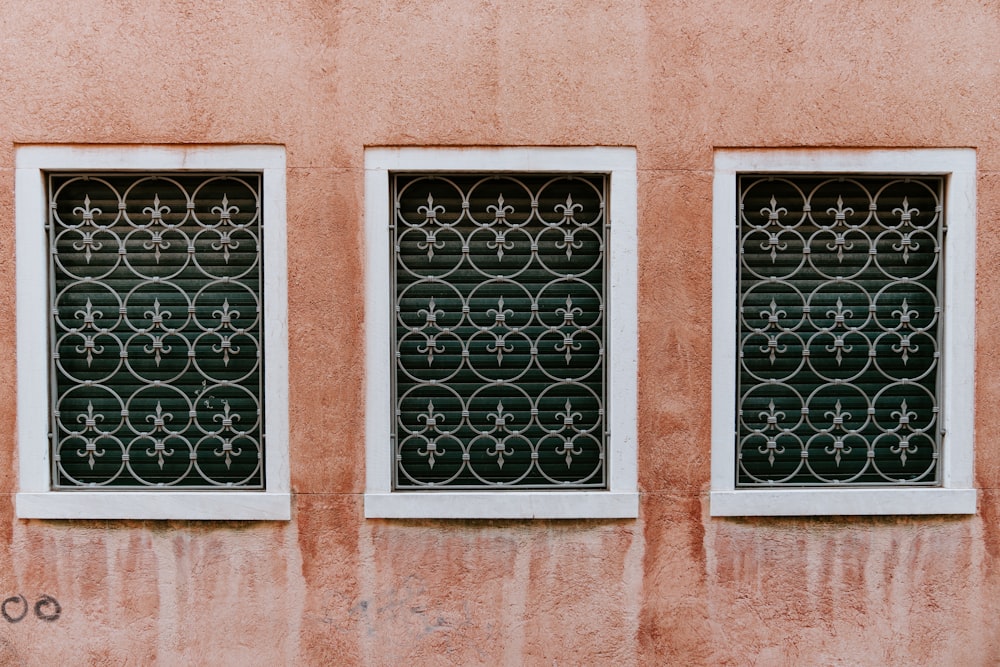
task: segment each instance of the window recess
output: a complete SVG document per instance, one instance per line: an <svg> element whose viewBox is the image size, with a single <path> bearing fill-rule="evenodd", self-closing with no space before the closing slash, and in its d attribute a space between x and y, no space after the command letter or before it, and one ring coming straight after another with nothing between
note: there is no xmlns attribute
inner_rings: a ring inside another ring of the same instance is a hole
<svg viewBox="0 0 1000 667"><path fill-rule="evenodd" d="M601 175L394 175L395 328L395 488L602 488L606 487L605 356L605 177Z"/></svg>
<svg viewBox="0 0 1000 667"><path fill-rule="evenodd" d="M49 174L50 330L52 376L52 480L57 489L146 487L263 489L264 485L261 227L261 174L74 174Z"/></svg>
<svg viewBox="0 0 1000 667"><path fill-rule="evenodd" d="M941 261L944 238L943 178L743 175L739 179L739 332L738 485L937 485L942 436L939 415Z"/></svg>

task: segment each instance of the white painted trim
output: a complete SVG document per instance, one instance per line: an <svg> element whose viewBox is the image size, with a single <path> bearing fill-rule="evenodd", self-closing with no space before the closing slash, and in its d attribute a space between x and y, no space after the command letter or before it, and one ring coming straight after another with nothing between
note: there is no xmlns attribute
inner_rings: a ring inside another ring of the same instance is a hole
<svg viewBox="0 0 1000 667"><path fill-rule="evenodd" d="M968 514L975 513L976 489L923 488L915 487L860 489L841 487L834 489L813 489L793 488L777 490L755 489L728 491L713 491L711 497L711 516L809 516L832 515L915 515Z"/></svg>
<svg viewBox="0 0 1000 667"><path fill-rule="evenodd" d="M17 330L19 492L16 497L17 517L28 518L290 520L286 223L285 148L278 146L77 146L41 145L16 148L15 195ZM180 491L176 490L52 491L50 486L47 315L47 262L44 224L46 220L45 172L59 170L114 171L174 171L197 170L263 172L264 254L264 356L266 360L265 417L267 432L265 447L266 491Z"/></svg>
<svg viewBox="0 0 1000 667"><path fill-rule="evenodd" d="M18 493L15 500L17 516L21 518L60 519L126 519L149 520L290 520L290 493L242 491L172 491L110 491L106 492L68 491L37 493Z"/></svg>
<svg viewBox="0 0 1000 667"><path fill-rule="evenodd" d="M635 149L621 147L520 147L512 148L370 148L365 151L366 315L366 518L635 518L638 513L637 462L637 185ZM611 431L608 462L609 484L608 491L470 491L408 492L392 490L393 457L390 448L392 410L390 377L392 357L390 346L392 287L390 283L389 222L390 185L389 176L391 171L558 172L610 173L609 307L608 356L608 421Z"/></svg>
<svg viewBox="0 0 1000 667"><path fill-rule="evenodd" d="M366 397L365 401L366 473L366 493L387 494L392 490L391 472L394 461L390 448L392 403L391 384L391 298L392 290L390 264L390 196L388 167L373 166L371 152L367 152L365 178L365 248L366 256L365 273Z"/></svg>
<svg viewBox="0 0 1000 667"><path fill-rule="evenodd" d="M256 518L290 519L290 477L289 368L287 261L287 218L285 153L283 147L271 147L270 161L261 163L260 169L263 174L262 194L263 218L264 322L263 358L265 366L264 400L266 433L265 440L265 496L274 498L273 502L284 508L280 516L272 516L262 507L262 515Z"/></svg>
<svg viewBox="0 0 1000 667"><path fill-rule="evenodd" d="M713 265L712 478L710 510L711 516L949 514L975 514L977 494L973 483L974 443L974 342L969 339L975 323L976 154L973 148L943 148L939 149L728 149L716 151L713 191ZM946 431L941 457L942 487L735 489L736 321L736 178L739 173L769 173L819 173L946 175L945 219L948 226L943 259L945 290L943 309L941 418Z"/></svg>

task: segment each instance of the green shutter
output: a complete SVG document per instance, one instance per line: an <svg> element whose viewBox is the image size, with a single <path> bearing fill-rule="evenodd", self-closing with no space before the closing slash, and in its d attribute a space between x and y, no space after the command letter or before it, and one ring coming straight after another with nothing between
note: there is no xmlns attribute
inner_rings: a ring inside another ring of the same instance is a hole
<svg viewBox="0 0 1000 667"><path fill-rule="evenodd" d="M605 381L605 176L544 175L399 175L394 176L393 212L395 309L394 318L395 483L397 488L584 488L606 486Z"/></svg>
<svg viewBox="0 0 1000 667"><path fill-rule="evenodd" d="M260 174L52 174L49 178L51 212L49 218L52 370L51 389L54 486L59 488L171 486L189 488L262 488L262 338Z"/></svg>
<svg viewBox="0 0 1000 667"><path fill-rule="evenodd" d="M859 485L937 484L939 471L939 347L943 182L941 178L749 176L739 178L739 299L738 484L743 486L852 484Z"/></svg>

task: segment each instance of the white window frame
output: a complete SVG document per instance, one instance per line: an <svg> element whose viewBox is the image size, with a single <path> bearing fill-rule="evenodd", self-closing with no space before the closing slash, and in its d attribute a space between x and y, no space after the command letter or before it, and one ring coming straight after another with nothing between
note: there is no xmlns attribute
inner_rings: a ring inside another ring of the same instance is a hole
<svg viewBox="0 0 1000 667"><path fill-rule="evenodd" d="M80 146L34 145L17 147L15 181L17 359L17 390L19 489L14 500L18 518L71 519L290 520L290 497L288 438L288 375L285 148L278 146ZM46 172L61 170L105 172L118 171L218 171L263 173L263 203L264 331L263 354L266 365L264 396L266 432L265 461L265 490L69 490L53 490L51 481L48 323L48 251L45 228L47 212Z"/></svg>
<svg viewBox="0 0 1000 667"><path fill-rule="evenodd" d="M975 328L976 156L974 149L962 148L933 149L720 149L715 152L713 199L712 454L710 512L711 516L893 515L944 514L975 514L977 495L973 479L974 443L974 344L968 340ZM941 416L944 433L940 461L940 487L736 488L735 434L737 394L737 178L740 173L939 175L945 177L944 293L941 336Z"/></svg>
<svg viewBox="0 0 1000 667"><path fill-rule="evenodd" d="M635 148L619 147L409 148L368 148L365 153L366 329L366 470L365 517L377 518L635 518L638 513L636 466L637 300L637 197ZM608 352L607 417L611 436L608 445L608 488L604 490L567 490L401 491L392 489L393 458L391 448L393 354L391 340L393 289L390 268L390 176L395 171L441 172L584 173L610 174L609 211L610 216L607 339L604 346Z"/></svg>

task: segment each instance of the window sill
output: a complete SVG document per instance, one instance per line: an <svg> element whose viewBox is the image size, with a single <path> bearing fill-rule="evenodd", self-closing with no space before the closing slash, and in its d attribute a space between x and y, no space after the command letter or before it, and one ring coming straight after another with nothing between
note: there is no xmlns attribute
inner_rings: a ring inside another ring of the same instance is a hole
<svg viewBox="0 0 1000 667"><path fill-rule="evenodd" d="M126 519L149 520L259 520L287 521L291 519L290 494L246 491L158 491L77 491L30 493L17 493L15 500L17 517L43 519Z"/></svg>
<svg viewBox="0 0 1000 667"><path fill-rule="evenodd" d="M710 497L710 516L804 516L976 514L977 493L975 489L951 488L879 488L857 489L839 487L828 489L757 489L713 491Z"/></svg>
<svg viewBox="0 0 1000 667"><path fill-rule="evenodd" d="M607 519L636 518L638 514L638 492L581 491L505 491L501 492L402 492L365 494L365 518L425 519Z"/></svg>

